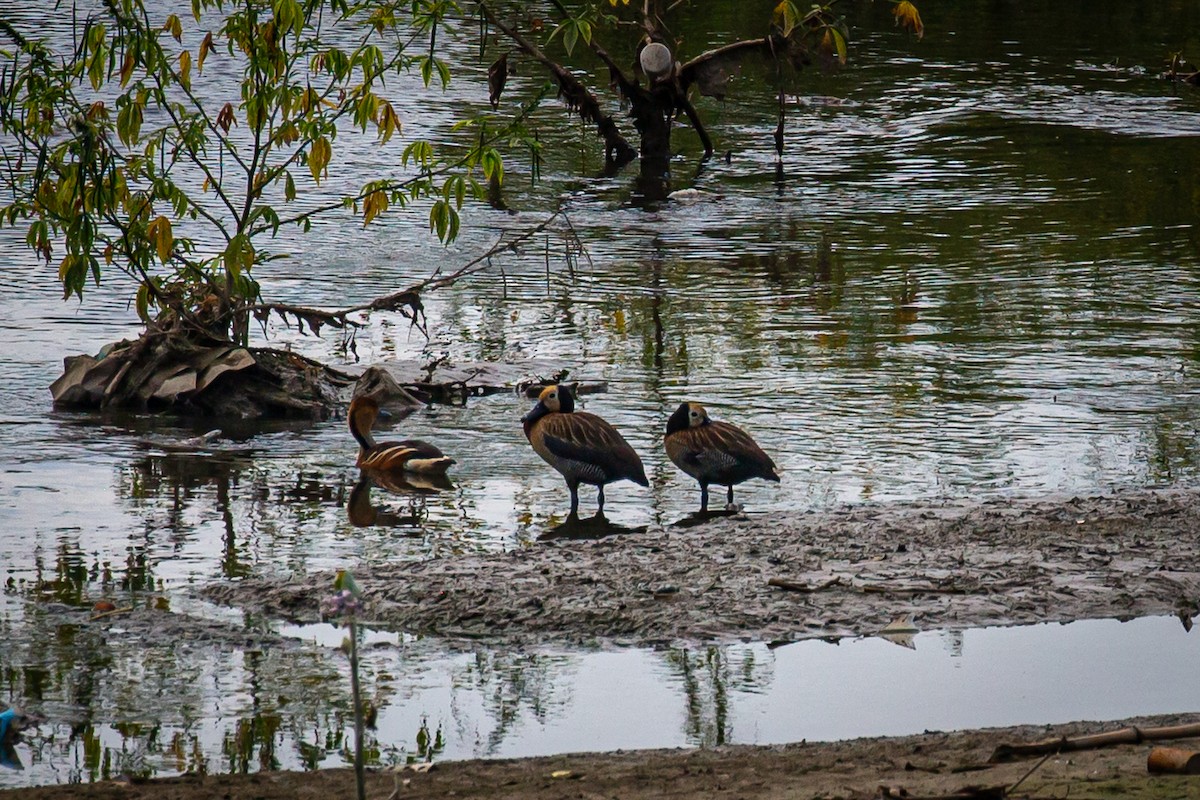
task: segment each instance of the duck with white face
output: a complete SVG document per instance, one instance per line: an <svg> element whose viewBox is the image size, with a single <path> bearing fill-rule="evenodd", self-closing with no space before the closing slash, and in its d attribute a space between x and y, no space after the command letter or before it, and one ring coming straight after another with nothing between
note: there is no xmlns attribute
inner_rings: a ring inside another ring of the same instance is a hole
<svg viewBox="0 0 1200 800"><path fill-rule="evenodd" d="M727 503L733 508L734 485L756 477L775 482L781 481L776 467L771 459L746 432L729 423L710 419L705 409L699 403L683 402L669 418L664 438L664 445L669 458L681 470L698 481L701 488L701 512L708 511L708 485L713 484L728 486Z"/></svg>
<svg viewBox="0 0 1200 800"><path fill-rule="evenodd" d="M537 403L522 419L524 431L535 452L563 476L569 489L571 498L571 516L578 514L578 486L582 483L596 486L598 490L598 512L603 512L605 484L627 479L645 487L649 485L641 459L616 429L605 420L593 414L575 411L574 397L568 386L554 385L541 390Z"/></svg>

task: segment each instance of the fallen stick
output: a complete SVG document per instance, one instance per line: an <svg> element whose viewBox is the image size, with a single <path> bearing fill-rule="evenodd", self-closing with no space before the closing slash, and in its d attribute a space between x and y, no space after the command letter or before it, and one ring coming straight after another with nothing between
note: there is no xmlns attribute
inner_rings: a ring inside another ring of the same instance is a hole
<svg viewBox="0 0 1200 800"><path fill-rule="evenodd" d="M1137 744L1145 741L1187 738L1200 736L1200 722L1182 725L1145 728L1135 726L1107 732L1076 737L1061 737L1030 743L1002 744L995 749L989 760L993 763L1022 757L1097 748L1122 744Z"/></svg>
<svg viewBox="0 0 1200 800"><path fill-rule="evenodd" d="M814 586L784 578L772 578L768 580L768 586L790 591L801 593L812 593L833 587L842 584L841 577L835 577L830 580L818 585Z"/></svg>
<svg viewBox="0 0 1200 800"><path fill-rule="evenodd" d="M95 621L107 617L130 612L136 609L133 605L128 607L118 608L109 610L92 615L89 619L89 621Z"/></svg>

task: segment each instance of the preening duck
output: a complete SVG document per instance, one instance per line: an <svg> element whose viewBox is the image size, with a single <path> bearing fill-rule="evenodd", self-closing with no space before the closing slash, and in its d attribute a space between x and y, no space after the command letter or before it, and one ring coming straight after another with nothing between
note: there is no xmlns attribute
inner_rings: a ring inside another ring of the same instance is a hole
<svg viewBox="0 0 1200 800"><path fill-rule="evenodd" d="M348 413L349 430L360 446L356 464L363 470L382 473L404 471L421 474L443 475L455 462L434 445L420 440L376 443L370 432L379 413L379 404L372 396L359 396L352 401Z"/></svg>
<svg viewBox="0 0 1200 800"><path fill-rule="evenodd" d="M645 487L649 485L640 457L614 427L595 414L574 411L574 398L570 389L562 384L543 388L536 405L521 419L525 434L538 455L563 475L570 491L572 516L578 512L578 487L581 482L598 487L598 509L604 510L604 485L626 478Z"/></svg>
<svg viewBox="0 0 1200 800"><path fill-rule="evenodd" d="M746 432L729 423L711 420L703 407L699 403L683 402L669 418L664 439L664 446L671 461L684 472L697 480L701 488L701 511L707 511L709 484L728 486L727 503L733 505L733 486L752 478L759 478L776 482L780 481L774 463Z"/></svg>

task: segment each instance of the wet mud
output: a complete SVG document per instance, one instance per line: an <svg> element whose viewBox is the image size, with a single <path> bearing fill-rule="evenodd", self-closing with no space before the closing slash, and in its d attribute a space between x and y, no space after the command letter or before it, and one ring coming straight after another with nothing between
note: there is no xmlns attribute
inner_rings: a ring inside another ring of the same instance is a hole
<svg viewBox="0 0 1200 800"><path fill-rule="evenodd" d="M376 624L445 638L533 644L648 645L678 642L779 641L872 634L899 619L911 619L917 629L947 629L1098 618L1177 614L1188 627L1200 601L1200 490L1172 488L1093 496L922 504L874 504L771 517L745 514L690 521L688 525L622 530L595 519L513 552L436 558L418 562L351 565L367 600L367 618ZM207 599L295 621L317 621L319 601L333 583L330 573L293 579L251 580L211 587L204 592Z"/></svg>

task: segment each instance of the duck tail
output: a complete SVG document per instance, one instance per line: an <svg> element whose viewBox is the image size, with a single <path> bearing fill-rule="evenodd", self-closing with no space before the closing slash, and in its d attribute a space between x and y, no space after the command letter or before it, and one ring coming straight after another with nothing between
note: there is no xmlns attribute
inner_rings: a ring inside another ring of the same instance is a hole
<svg viewBox="0 0 1200 800"><path fill-rule="evenodd" d="M452 458L443 456L435 458L427 458L411 459L404 463L404 469L410 472L428 475L444 475L450 467L457 462Z"/></svg>

